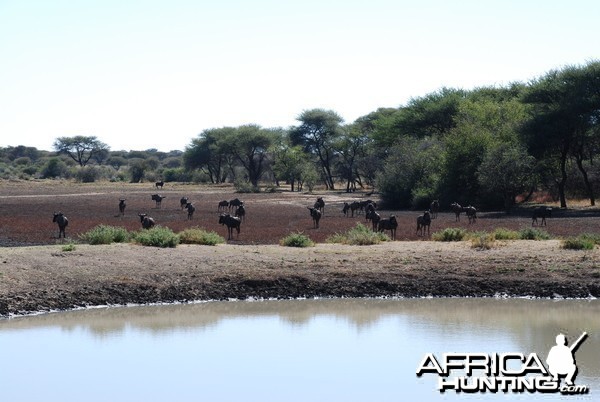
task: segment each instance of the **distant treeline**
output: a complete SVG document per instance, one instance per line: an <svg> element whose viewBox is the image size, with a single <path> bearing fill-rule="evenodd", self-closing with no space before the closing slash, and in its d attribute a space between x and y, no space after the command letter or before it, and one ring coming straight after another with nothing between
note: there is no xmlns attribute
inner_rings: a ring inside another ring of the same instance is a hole
<svg viewBox="0 0 600 402"><path fill-rule="evenodd" d="M112 151L95 137L62 137L55 140L53 153L25 146L0 148L0 178L71 178L81 181L111 180L136 182L161 180L217 183L232 182L239 191L258 191L259 184L275 186L287 185L293 191L310 190L320 184L331 190L338 189L351 192L357 189L376 190L390 207L423 209L435 198L444 206L454 201L483 208L511 208L517 201L528 200L531 195L543 190L566 208L568 198L587 198L593 206L600 183L600 172L594 160L600 152L600 62L592 61L583 66L568 66L548 73L527 83L515 83L502 87L484 87L468 90L444 88L422 97L412 99L400 108L382 108L346 124L335 111L320 109L305 110L297 117L298 125L287 128L264 128L257 125L208 129L199 134L184 151L159 152L155 149L140 151Z"/></svg>

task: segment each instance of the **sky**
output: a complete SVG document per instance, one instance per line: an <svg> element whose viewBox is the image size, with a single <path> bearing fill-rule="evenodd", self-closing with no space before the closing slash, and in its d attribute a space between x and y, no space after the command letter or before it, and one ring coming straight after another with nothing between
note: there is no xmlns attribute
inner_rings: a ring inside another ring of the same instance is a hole
<svg viewBox="0 0 600 402"><path fill-rule="evenodd" d="M505 86L513 82L526 83L551 71L572 65L582 65L600 58L600 3L596 0L366 0L206 0L76 0L0 0L0 147L24 145L52 151L55 138L81 135L95 136L115 150L183 150L206 129L257 123L264 128L298 126L298 116L305 110L320 108L336 111L347 124L381 107L399 107L444 87L470 89L485 86Z"/></svg>

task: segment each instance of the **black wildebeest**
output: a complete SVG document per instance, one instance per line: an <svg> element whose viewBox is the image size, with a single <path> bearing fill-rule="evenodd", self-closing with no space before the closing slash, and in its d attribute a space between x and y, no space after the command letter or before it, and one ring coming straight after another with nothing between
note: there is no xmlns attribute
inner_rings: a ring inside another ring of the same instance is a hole
<svg viewBox="0 0 600 402"><path fill-rule="evenodd" d="M439 200L435 199L437 200L433 200L430 205L431 217L432 219L436 219L439 211Z"/></svg>
<svg viewBox="0 0 600 402"><path fill-rule="evenodd" d="M463 211L463 209L461 205L455 202L454 202L450 205L452 210L455 214L455 221L460 221L460 215Z"/></svg>
<svg viewBox="0 0 600 402"><path fill-rule="evenodd" d="M149 229L155 226L155 222L153 218L148 216L145 214L140 213L137 215L141 218L140 219L142 226L143 229Z"/></svg>
<svg viewBox="0 0 600 402"><path fill-rule="evenodd" d="M380 232L384 232L386 230L390 230L392 240L395 240L396 235L396 231L398 224L395 215L391 215L390 218L380 220L378 225L378 229Z"/></svg>
<svg viewBox="0 0 600 402"><path fill-rule="evenodd" d="M241 219L237 217L233 216L229 214L221 214L219 218L219 224L226 225L228 232L228 240L231 240L233 236L233 229L235 228L237 232L237 237L239 238Z"/></svg>
<svg viewBox="0 0 600 402"><path fill-rule="evenodd" d="M229 202L226 200L222 200L224 201L220 201L218 205L218 210L219 212L228 208L229 206Z"/></svg>
<svg viewBox="0 0 600 402"><path fill-rule="evenodd" d="M477 218L476 213L476 208L470 205L462 209L465 211L469 221L469 224L475 223Z"/></svg>
<svg viewBox="0 0 600 402"><path fill-rule="evenodd" d="M313 207L321 212L322 215L324 215L324 209L325 205L324 201L322 197L318 197Z"/></svg>
<svg viewBox="0 0 600 402"><path fill-rule="evenodd" d="M125 199L121 198L119 201L119 206L118 204L120 215L123 216L124 216L125 206L126 208Z"/></svg>
<svg viewBox="0 0 600 402"><path fill-rule="evenodd" d="M243 202L242 203L235 211L235 216L240 218L243 221L245 221L246 210L245 209Z"/></svg>
<svg viewBox="0 0 600 402"><path fill-rule="evenodd" d="M553 208L547 207L537 207L533 210L532 219L532 225L533 227L534 223L538 223L537 219L541 217L541 221L540 226L546 226L546 219L547 217L551 217L552 209Z"/></svg>
<svg viewBox="0 0 600 402"><path fill-rule="evenodd" d="M428 234L430 234L431 215L429 211L425 211L423 215L419 216L417 219L417 225L416 234L419 235L424 236L425 229L426 229Z"/></svg>
<svg viewBox="0 0 600 402"><path fill-rule="evenodd" d="M321 218L322 215L320 211L316 208L307 207L310 212L310 216L312 217L313 223L313 227L315 228L319 228L319 222Z"/></svg>
<svg viewBox="0 0 600 402"><path fill-rule="evenodd" d="M186 197L182 197L180 200L180 205L182 210L187 207L188 202L188 198Z"/></svg>
<svg viewBox="0 0 600 402"><path fill-rule="evenodd" d="M164 181L161 180L161 181L155 183L155 187L158 189L160 187L162 189L164 185Z"/></svg>
<svg viewBox="0 0 600 402"><path fill-rule="evenodd" d="M230 212L233 208L236 208L240 206L241 205L243 205L243 201L242 201L237 198L234 199L229 201L229 208Z"/></svg>
<svg viewBox="0 0 600 402"><path fill-rule="evenodd" d="M367 220L371 220L372 222L372 230L373 232L377 231L378 225L378 224L381 219L380 215L373 209L368 209L366 213L366 216Z"/></svg>
<svg viewBox="0 0 600 402"><path fill-rule="evenodd" d="M54 222L58 224L59 230L59 234L58 238L60 239L62 233L62 238L66 238L66 235L65 230L68 224L68 220L66 216L61 212L54 212L53 221Z"/></svg>
<svg viewBox="0 0 600 402"><path fill-rule="evenodd" d="M186 208L188 212L187 219L190 220L192 219L195 209L195 208L192 203L187 203L185 207Z"/></svg>
<svg viewBox="0 0 600 402"><path fill-rule="evenodd" d="M162 196L158 194L153 194L151 197L152 200L156 202L156 208L161 208L161 204L163 199L167 197L166 196Z"/></svg>

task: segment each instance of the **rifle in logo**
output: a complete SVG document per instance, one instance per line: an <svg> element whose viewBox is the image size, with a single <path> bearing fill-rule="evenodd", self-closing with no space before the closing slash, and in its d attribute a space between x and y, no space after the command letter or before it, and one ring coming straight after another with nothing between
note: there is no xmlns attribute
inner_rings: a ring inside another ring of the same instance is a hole
<svg viewBox="0 0 600 402"><path fill-rule="evenodd" d="M566 384L570 386L575 384L573 382L577 372L576 362L574 356L574 352L587 337L587 332L583 332L581 336L569 347L565 335L561 334L556 336L556 345L550 349L546 362L548 365L548 370L555 381L560 381L560 376L566 376L565 380Z"/></svg>

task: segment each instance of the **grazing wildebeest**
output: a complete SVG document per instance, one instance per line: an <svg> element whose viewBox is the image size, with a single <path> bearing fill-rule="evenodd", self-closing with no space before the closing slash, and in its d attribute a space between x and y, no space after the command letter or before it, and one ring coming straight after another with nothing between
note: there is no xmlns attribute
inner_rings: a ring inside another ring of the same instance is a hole
<svg viewBox="0 0 600 402"><path fill-rule="evenodd" d="M463 211L463 209L461 205L455 202L450 205L452 210L455 214L456 218L455 217L455 221L460 221L460 215Z"/></svg>
<svg viewBox="0 0 600 402"><path fill-rule="evenodd" d="M425 229L426 229L428 234L430 234L431 215L429 211L425 211L423 215L419 216L417 219L417 225L416 234L419 235L424 236Z"/></svg>
<svg viewBox="0 0 600 402"><path fill-rule="evenodd" d="M349 209L350 211L350 205L346 202L345 201L343 207L342 211L346 217L348 214Z"/></svg>
<svg viewBox="0 0 600 402"><path fill-rule="evenodd" d="M316 208L306 207L308 208L310 212L310 216L312 217L313 223L313 227L315 228L319 228L319 222L321 218L322 215L320 211Z"/></svg>
<svg viewBox="0 0 600 402"><path fill-rule="evenodd" d="M190 220L192 219L195 209L195 208L192 203L187 203L185 207L186 208L188 212L187 219Z"/></svg>
<svg viewBox="0 0 600 402"><path fill-rule="evenodd" d="M61 212L54 212L53 221L54 222L58 224L59 230L59 234L58 238L60 239L62 233L62 238L66 238L66 235L65 230L68 224L68 220L66 216Z"/></svg>
<svg viewBox="0 0 600 402"><path fill-rule="evenodd" d="M325 205L324 201L322 197L318 197L317 200L313 206L316 209L320 211L323 216L324 214L324 209Z"/></svg>
<svg viewBox="0 0 600 402"><path fill-rule="evenodd" d="M156 208L161 208L161 204L163 199L167 197L166 196L162 196L158 194L153 194L150 198L156 202Z"/></svg>
<svg viewBox="0 0 600 402"><path fill-rule="evenodd" d="M245 217L246 213L245 208L243 202L242 203L235 211L235 216L240 218L243 221L245 221Z"/></svg>
<svg viewBox="0 0 600 402"><path fill-rule="evenodd" d="M143 229L149 229L155 226L155 222L153 218L148 216L146 215L148 214L143 214L139 213L138 215L140 218L140 219Z"/></svg>
<svg viewBox="0 0 600 402"><path fill-rule="evenodd" d="M541 218L541 222L540 226L544 226L548 224L546 224L546 219L547 217L551 217L552 209L553 208L547 207L537 207L533 210L532 221L532 225L533 227L534 223L538 224L537 217Z"/></svg>
<svg viewBox="0 0 600 402"><path fill-rule="evenodd" d="M380 215L374 210L368 210L366 213L367 219L370 219L372 222L372 228L373 232L377 231L378 225L381 219Z"/></svg>
<svg viewBox="0 0 600 402"><path fill-rule="evenodd" d="M240 206L241 205L243 205L243 201L242 201L237 198L234 199L229 201L229 208L230 212L233 208L236 208Z"/></svg>
<svg viewBox="0 0 600 402"><path fill-rule="evenodd" d="M398 224L395 215L391 215L390 218L380 220L378 226L378 230L383 233L386 229L391 231L391 236L392 240L395 240L396 235L396 231Z"/></svg>
<svg viewBox="0 0 600 402"><path fill-rule="evenodd" d="M162 189L164 185L164 181L161 180L161 181L155 183L155 187L158 189L160 187Z"/></svg>
<svg viewBox="0 0 600 402"><path fill-rule="evenodd" d="M229 206L229 202L226 200L222 200L224 201L220 201L218 205L218 210L219 212L228 208Z"/></svg>
<svg viewBox="0 0 600 402"><path fill-rule="evenodd" d="M125 206L126 208L125 199L120 199L119 202L119 207L120 215L123 216L124 216Z"/></svg>
<svg viewBox="0 0 600 402"><path fill-rule="evenodd" d="M372 219L369 217L369 213L375 212L376 207L376 203L371 201L370 201L366 204L365 209L365 219L367 220Z"/></svg>
<svg viewBox="0 0 600 402"><path fill-rule="evenodd" d="M432 219L436 219L439 211L439 200L433 200L430 205L431 217Z"/></svg>
<svg viewBox="0 0 600 402"><path fill-rule="evenodd" d="M239 238L241 219L237 217L232 216L229 214L221 214L219 218L219 224L225 225L227 226L228 234L228 240L232 239L233 235L233 229L235 228L236 229L238 238Z"/></svg>
<svg viewBox="0 0 600 402"><path fill-rule="evenodd" d="M180 205L182 210L187 207L188 201L188 197L182 197L180 200Z"/></svg>
<svg viewBox="0 0 600 402"><path fill-rule="evenodd" d="M465 211L469 221L469 224L475 223L477 218L476 213L476 208L470 205L462 209Z"/></svg>

